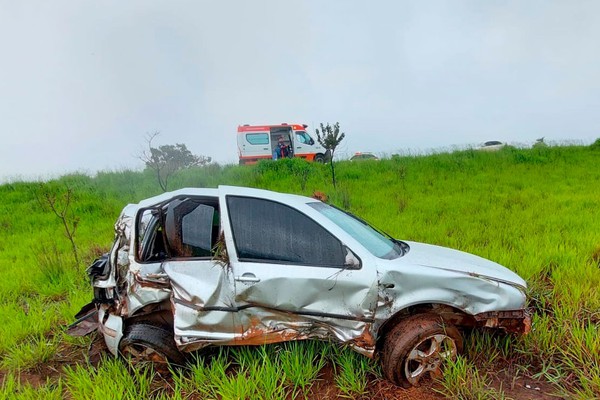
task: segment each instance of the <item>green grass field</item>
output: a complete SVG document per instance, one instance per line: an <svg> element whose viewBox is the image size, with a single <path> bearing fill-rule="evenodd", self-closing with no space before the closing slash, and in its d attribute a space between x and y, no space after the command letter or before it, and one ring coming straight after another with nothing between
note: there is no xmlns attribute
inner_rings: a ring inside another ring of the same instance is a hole
<svg viewBox="0 0 600 400"><path fill-rule="evenodd" d="M254 166L211 166L183 171L173 178L170 189L185 187L214 187L222 183L310 195L317 190L328 194L331 203L349 210L397 238L448 246L489 258L514 270L529 282L531 306L535 309L532 332L524 338L478 333L466 338L466 354L450 366L435 389L450 398L508 398L505 388L493 384L493 377L503 370L515 379L525 378L550 383L553 391L564 397L584 399L600 398L600 164L600 145L521 149L507 148L495 153L468 151L360 162L336 163L337 189L332 188L328 166L307 163L300 160L267 161ZM326 343L294 343L250 349L222 349L209 358L199 356L187 369L175 371L168 379L151 369L131 370L124 362L107 357L95 368L84 362L90 340L67 337L64 330L80 307L90 301L92 293L84 271L88 263L111 246L114 222L124 205L161 192L151 172L99 172L95 178L75 173L45 184L45 190L61 193L67 186L73 190L72 214L79 219L75 238L81 262L78 266L60 220L40 204L40 183L20 182L0 185L0 267L4 274L0 282L0 356L1 398L137 399L142 398L311 398L328 372L336 397L369 397L371 386L381 378L377 363Z"/></svg>

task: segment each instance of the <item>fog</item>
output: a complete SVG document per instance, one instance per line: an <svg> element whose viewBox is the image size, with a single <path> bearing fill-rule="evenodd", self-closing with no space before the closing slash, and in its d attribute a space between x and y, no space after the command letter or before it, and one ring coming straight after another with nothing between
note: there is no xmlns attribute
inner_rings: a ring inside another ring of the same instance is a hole
<svg viewBox="0 0 600 400"><path fill-rule="evenodd" d="M144 167L137 156L142 151L147 133L160 131L155 144L185 143L193 153L210 156L219 163L237 163L236 129L238 125L289 122L308 123L310 133L321 122L339 122L346 136L339 153L349 155L356 151L391 153L474 145L490 140L528 144L543 136L549 141L591 141L600 136L600 51L600 1L390 1L368 2L342 0L290 2L274 1L178 1L174 2L116 1L0 1L0 138L0 179L36 179L74 171L87 172Z"/></svg>

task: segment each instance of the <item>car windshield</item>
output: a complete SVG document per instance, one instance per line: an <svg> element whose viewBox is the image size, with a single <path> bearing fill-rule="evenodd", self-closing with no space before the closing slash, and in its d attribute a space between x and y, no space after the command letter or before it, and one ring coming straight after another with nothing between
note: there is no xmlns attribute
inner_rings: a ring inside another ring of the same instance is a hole
<svg viewBox="0 0 600 400"><path fill-rule="evenodd" d="M300 143L309 144L310 144L311 140L311 137L304 131L295 131L297 139Z"/></svg>
<svg viewBox="0 0 600 400"><path fill-rule="evenodd" d="M308 204L350 235L376 257L387 259L394 259L404 254L403 248L394 240L390 237L381 233L363 221L348 213L336 208L320 202L308 203Z"/></svg>

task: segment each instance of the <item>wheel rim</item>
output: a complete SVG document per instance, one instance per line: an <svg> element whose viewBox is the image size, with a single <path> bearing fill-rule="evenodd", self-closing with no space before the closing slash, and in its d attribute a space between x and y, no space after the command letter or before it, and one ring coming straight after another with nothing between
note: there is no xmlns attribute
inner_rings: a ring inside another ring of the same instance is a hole
<svg viewBox="0 0 600 400"><path fill-rule="evenodd" d="M168 361L167 357L162 354L154 349L150 347L140 343L134 343L124 346L121 350L122 354L124 357L132 362L132 364L137 364L152 363L158 365L167 365Z"/></svg>
<svg viewBox="0 0 600 400"><path fill-rule="evenodd" d="M454 339L444 334L438 334L427 337L420 342L409 352L404 365L404 373L408 381L412 386L417 385L423 376L428 374L435 377L441 377L441 370L444 360L449 359L454 359L457 353L457 347Z"/></svg>

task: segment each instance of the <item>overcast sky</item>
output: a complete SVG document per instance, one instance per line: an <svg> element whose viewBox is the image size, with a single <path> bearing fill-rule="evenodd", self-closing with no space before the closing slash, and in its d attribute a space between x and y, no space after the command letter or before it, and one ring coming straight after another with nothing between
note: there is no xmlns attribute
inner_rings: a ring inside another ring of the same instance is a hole
<svg viewBox="0 0 600 400"><path fill-rule="evenodd" d="M342 151L349 153L356 151L392 152L474 144L489 140L529 143L544 135L547 140L580 140L588 143L600 136L600 1L349 1L260 1L32 1L0 0L0 181L18 178L31 179L76 171L89 172L143 167L136 156L142 150L146 133L161 131L156 144L185 143L193 153L211 156L220 163L237 163L236 125L288 122L308 123L310 133L319 122L339 122L347 136Z"/></svg>

